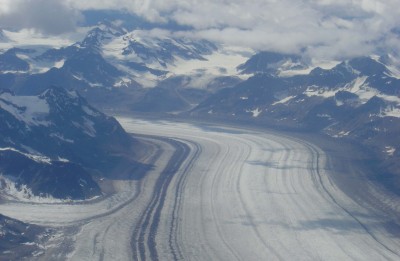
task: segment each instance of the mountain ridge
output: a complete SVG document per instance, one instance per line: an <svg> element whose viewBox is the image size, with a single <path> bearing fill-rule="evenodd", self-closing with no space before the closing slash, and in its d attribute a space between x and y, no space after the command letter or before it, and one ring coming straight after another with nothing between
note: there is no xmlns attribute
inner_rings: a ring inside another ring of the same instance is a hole
<svg viewBox="0 0 400 261"><path fill-rule="evenodd" d="M189 115L243 121L247 121L266 126L323 133L337 139L348 139L359 142L374 152L377 158L382 162L380 166L396 176L392 181L400 188L400 166L397 162L400 158L400 117L400 82L379 59L368 57L359 57L342 62L329 69L315 68L308 73L283 77L278 74L279 68L274 73L257 71L247 80L229 89L223 89L210 96L187 114Z"/></svg>
<svg viewBox="0 0 400 261"><path fill-rule="evenodd" d="M136 141L126 133L115 119L104 114L92 107L75 91L69 92L62 88L52 87L38 96L15 96L12 92L4 91L0 93L0 118L3 123L0 129L0 155L2 159L0 163L0 171L7 176L8 181L13 181L18 189L27 186L33 195L42 195L60 198L84 199L101 195L101 190L91 176L95 173L108 176L121 159L133 157L132 146L136 146Z"/></svg>

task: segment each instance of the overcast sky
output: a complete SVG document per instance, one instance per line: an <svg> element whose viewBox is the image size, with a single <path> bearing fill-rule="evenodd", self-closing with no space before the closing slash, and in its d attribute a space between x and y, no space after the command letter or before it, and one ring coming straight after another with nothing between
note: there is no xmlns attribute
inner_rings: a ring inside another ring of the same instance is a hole
<svg viewBox="0 0 400 261"><path fill-rule="evenodd" d="M138 0L0 0L0 26L29 27L45 34L57 34L75 30L75 26L82 17L80 11L88 9L126 9L145 18L150 21L163 22L173 21L179 24L193 27L192 31L183 33L191 36L204 38L230 44L240 45L262 50L271 50L292 53L302 52L313 56L331 58L342 58L375 53L380 50L399 53L400 9L400 0L246 0Z"/></svg>

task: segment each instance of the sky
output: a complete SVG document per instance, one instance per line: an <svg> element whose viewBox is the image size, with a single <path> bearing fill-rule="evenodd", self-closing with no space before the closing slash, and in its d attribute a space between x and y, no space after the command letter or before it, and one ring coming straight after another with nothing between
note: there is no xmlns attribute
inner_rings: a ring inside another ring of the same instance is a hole
<svg viewBox="0 0 400 261"><path fill-rule="evenodd" d="M382 52L400 54L400 0L239 0L97 0L0 0L0 27L29 28L43 34L55 35L76 30L79 23L83 19L82 10L102 9L125 10L140 16L149 21L161 23L175 22L180 25L189 26L190 30L172 33L189 37L202 38L231 45L245 46L259 50L266 50L290 53L301 53L312 57L331 58L339 59Z"/></svg>

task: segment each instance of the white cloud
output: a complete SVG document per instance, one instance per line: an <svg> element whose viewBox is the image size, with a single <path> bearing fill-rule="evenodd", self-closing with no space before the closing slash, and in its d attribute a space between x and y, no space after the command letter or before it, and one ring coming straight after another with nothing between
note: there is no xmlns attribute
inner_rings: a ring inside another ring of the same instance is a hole
<svg viewBox="0 0 400 261"><path fill-rule="evenodd" d="M61 0L0 0L0 23L1 27L13 27L13 29L33 29L41 33L48 34L60 34L72 31L76 29L76 25L81 17L79 11L66 4Z"/></svg>
<svg viewBox="0 0 400 261"><path fill-rule="evenodd" d="M10 12L10 7L11 1L7 0L0 0L0 15L6 14L6 13Z"/></svg>
<svg viewBox="0 0 400 261"><path fill-rule="evenodd" d="M182 34L214 40L222 43L237 44L258 49L282 51L287 52L304 52L313 56L321 56L321 58L338 58L369 54L378 50L389 49L400 54L399 37L392 29L400 26L400 15L399 0L249 0L245 1L239 0L108 0L53 0L0 0L0 14L9 12L9 6L1 4L5 2L45 3L56 2L69 12L72 8L76 10L97 9L124 9L141 16L152 22L173 22L194 28L189 32L181 32Z"/></svg>
<svg viewBox="0 0 400 261"><path fill-rule="evenodd" d="M391 29L400 25L400 12L398 6L398 0L326 0L320 1L292 0L270 1L257 0L245 1L233 0L229 1L203 1L197 4L193 0L190 8L169 8L169 18L181 24L193 26L197 35L203 37L221 42L236 43L258 49L263 49L297 53L301 50L312 56L319 56L323 58L342 58L370 54L386 46L399 52L400 48L393 43L399 40L397 36L391 33ZM179 1L175 1L179 7Z"/></svg>

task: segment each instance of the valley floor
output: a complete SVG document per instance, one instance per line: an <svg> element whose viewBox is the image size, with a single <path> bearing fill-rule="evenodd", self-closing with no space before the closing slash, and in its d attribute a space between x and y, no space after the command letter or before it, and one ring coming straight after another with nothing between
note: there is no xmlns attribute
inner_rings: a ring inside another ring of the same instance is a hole
<svg viewBox="0 0 400 261"><path fill-rule="evenodd" d="M153 150L144 161L152 164L152 168L142 180L128 182L123 180L114 182L117 193L101 201L85 204L43 204L9 203L0 205L1 213L24 221L57 228L61 234L49 242L37 260L259 260L399 260L400 199L394 195L390 197L360 176L356 167L350 164L335 170L335 162L320 148L301 139L270 132L255 131L214 125L181 123L155 120L142 120L120 117L119 121L128 132L143 135L143 140L153 146ZM358 184L363 189L361 193Z"/></svg>

